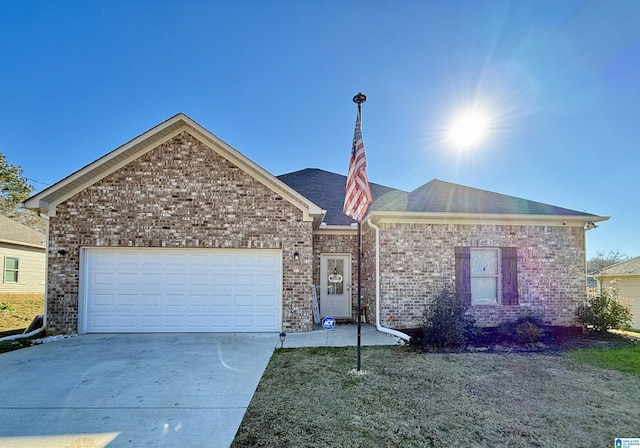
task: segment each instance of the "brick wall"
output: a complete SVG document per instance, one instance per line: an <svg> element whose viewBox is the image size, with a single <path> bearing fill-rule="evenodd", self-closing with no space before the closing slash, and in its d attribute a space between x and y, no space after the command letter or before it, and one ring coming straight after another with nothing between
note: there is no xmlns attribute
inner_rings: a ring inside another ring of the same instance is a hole
<svg viewBox="0 0 640 448"><path fill-rule="evenodd" d="M47 318L48 330L52 333L68 333L77 331L78 319L79 253L81 247L118 247L255 248L283 249L283 332L309 331L312 327L311 295L310 286L312 279L312 223L303 221L301 211L186 132L161 145L57 206L57 215L50 220L49 274ZM61 248L68 252L63 257L57 253ZM292 255L299 252L300 259L296 261Z"/></svg>
<svg viewBox="0 0 640 448"><path fill-rule="evenodd" d="M502 225L418 224L380 224L381 260L380 264L381 324L393 328L408 328L420 325L426 302L444 287L455 289L455 263L454 246L489 247L517 247L519 305L513 306L492 305L474 306L469 311L481 326L495 326L504 321L533 313L541 313L548 323L554 325L575 325L574 310L585 298L585 242L583 229L578 227ZM370 310L375 304L375 233L369 230L363 237L363 264L366 268L366 299L370 304Z"/></svg>

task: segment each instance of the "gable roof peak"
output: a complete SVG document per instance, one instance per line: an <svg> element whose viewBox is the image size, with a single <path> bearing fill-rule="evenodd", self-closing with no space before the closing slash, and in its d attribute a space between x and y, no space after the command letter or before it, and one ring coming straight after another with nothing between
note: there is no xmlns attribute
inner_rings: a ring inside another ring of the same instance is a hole
<svg viewBox="0 0 640 448"><path fill-rule="evenodd" d="M182 133L187 132L222 157L248 174L267 187L283 197L303 212L306 220L319 221L323 213L322 209L305 197L279 180L263 168L183 113L180 112L108 153L44 190L27 199L24 204L26 208L48 213L55 217L56 206L162 144Z"/></svg>

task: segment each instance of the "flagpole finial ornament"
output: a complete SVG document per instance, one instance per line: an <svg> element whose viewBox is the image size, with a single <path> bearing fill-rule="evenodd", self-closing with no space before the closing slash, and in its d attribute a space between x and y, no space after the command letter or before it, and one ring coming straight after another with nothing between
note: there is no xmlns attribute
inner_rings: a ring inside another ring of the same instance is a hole
<svg viewBox="0 0 640 448"><path fill-rule="evenodd" d="M367 98L363 93L360 92L353 97L353 102L359 105L360 105L365 102L366 102Z"/></svg>

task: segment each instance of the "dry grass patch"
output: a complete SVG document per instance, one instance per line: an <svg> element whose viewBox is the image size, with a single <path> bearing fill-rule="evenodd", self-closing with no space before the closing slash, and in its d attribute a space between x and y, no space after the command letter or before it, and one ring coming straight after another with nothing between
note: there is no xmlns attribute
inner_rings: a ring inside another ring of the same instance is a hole
<svg viewBox="0 0 640 448"><path fill-rule="evenodd" d="M24 329L29 325L35 316L43 314L44 308L44 298L43 294L28 294L12 293L10 294L0 294L0 305L5 304L9 306L3 307L4 311L0 310L0 332L4 332L13 330Z"/></svg>
<svg viewBox="0 0 640 448"><path fill-rule="evenodd" d="M444 354L418 354L402 347L364 347L362 364L367 375L354 375L355 348L286 349L276 351L255 394L234 442L233 447L313 447L317 446L376 447L441 447L462 446L485 447L596 447L613 446L614 437L638 437L640 414L640 377L611 370L603 370L577 363L565 355L556 353L500 354L476 353Z"/></svg>

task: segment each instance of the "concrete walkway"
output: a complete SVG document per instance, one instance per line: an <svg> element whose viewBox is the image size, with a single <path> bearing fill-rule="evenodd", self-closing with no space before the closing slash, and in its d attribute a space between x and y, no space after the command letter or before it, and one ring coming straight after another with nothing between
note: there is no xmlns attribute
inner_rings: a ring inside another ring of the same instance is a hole
<svg viewBox="0 0 640 448"><path fill-rule="evenodd" d="M302 333L290 333L286 336L283 348L320 347L332 347L357 346L357 324L339 324L331 330L325 330L319 325L314 326L314 331ZM362 324L361 329L361 342L362 346L384 345L398 345L400 340L385 333L378 332L374 326L369 324Z"/></svg>

